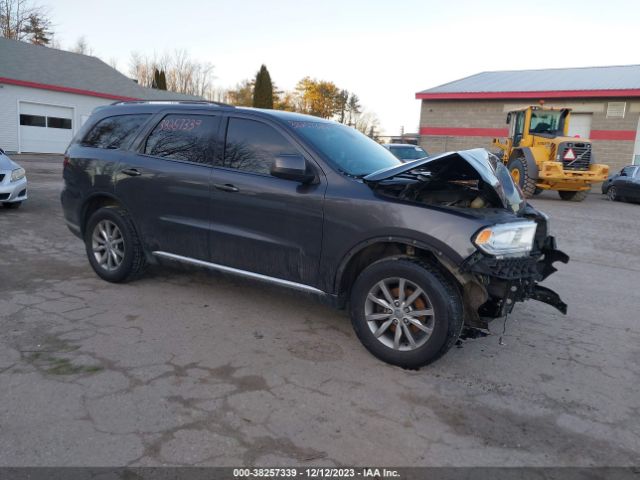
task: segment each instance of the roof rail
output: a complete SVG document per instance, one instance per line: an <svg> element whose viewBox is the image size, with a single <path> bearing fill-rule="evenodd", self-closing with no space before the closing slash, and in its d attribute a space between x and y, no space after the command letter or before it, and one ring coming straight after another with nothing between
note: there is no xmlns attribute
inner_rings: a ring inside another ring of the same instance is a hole
<svg viewBox="0 0 640 480"><path fill-rule="evenodd" d="M167 99L169 100L139 100L117 101L112 103L111 105L130 104L184 104L207 105L214 105L224 107L228 107L235 108L233 105L221 102L201 100L183 100L179 99L173 100Z"/></svg>

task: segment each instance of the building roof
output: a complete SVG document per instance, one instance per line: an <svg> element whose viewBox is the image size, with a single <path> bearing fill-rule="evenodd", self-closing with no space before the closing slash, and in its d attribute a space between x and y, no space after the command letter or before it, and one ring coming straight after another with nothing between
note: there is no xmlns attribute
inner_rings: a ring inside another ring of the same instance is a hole
<svg viewBox="0 0 640 480"><path fill-rule="evenodd" d="M56 49L8 39L0 38L0 83L92 96L116 100L143 100L200 99L198 97L143 87L96 57Z"/></svg>
<svg viewBox="0 0 640 480"><path fill-rule="evenodd" d="M640 97L640 65L627 65L625 66L614 66L529 70L483 72L416 93L417 99L448 99L537 98L598 97Z"/></svg>

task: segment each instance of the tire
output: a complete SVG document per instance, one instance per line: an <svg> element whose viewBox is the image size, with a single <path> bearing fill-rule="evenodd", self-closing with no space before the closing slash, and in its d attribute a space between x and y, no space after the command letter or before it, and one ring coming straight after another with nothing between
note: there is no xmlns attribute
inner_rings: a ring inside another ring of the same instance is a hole
<svg viewBox="0 0 640 480"><path fill-rule="evenodd" d="M583 191L558 191L559 195L561 199L566 201L581 202L585 200L590 190Z"/></svg>
<svg viewBox="0 0 640 480"><path fill-rule="evenodd" d="M507 167L514 180L519 186L527 199L534 196L537 188L536 185L536 179L531 177L526 160L522 156L518 156L511 159L508 164Z"/></svg>
<svg viewBox="0 0 640 480"><path fill-rule="evenodd" d="M143 249L133 222L127 211L118 207L103 207L92 214L87 223L84 236L87 256L92 267L98 276L107 281L115 283L121 283L129 281L140 275L146 267L146 261ZM96 257L100 254L93 249L105 242L105 236L100 233L101 229L106 232L111 233L114 239L111 243L110 251L118 251L111 256L104 246L102 250L107 259L103 264Z"/></svg>
<svg viewBox="0 0 640 480"><path fill-rule="evenodd" d="M17 209L22 205L22 201L18 201L20 202L9 202L3 203L4 208L11 209Z"/></svg>
<svg viewBox="0 0 640 480"><path fill-rule="evenodd" d="M455 343L460 335L463 324L463 304L458 290L436 268L414 259L404 258L389 258L371 264L357 278L353 286L350 299L350 312L352 324L356 334L367 350L382 361L408 369L417 369L436 360L448 351ZM379 285L384 283L391 298L401 300L400 279L404 279L404 300L409 302L414 294L419 295L413 302L408 304L409 312L400 305L393 305L392 313L382 305L371 300L370 294L379 299L388 299ZM414 314L428 311L433 312L419 317ZM409 336L413 339L415 346L410 345ZM400 332L396 347L398 328ZM418 287L424 295L419 294ZM417 326L416 319L421 326Z"/></svg>
<svg viewBox="0 0 640 480"><path fill-rule="evenodd" d="M615 186L610 186L607 191L607 197L612 201L620 201L620 198L617 192L617 190Z"/></svg>

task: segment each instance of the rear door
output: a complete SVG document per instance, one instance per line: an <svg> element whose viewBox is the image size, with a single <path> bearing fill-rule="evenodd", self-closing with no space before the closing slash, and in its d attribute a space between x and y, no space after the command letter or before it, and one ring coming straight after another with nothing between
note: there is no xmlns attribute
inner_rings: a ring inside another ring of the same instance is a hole
<svg viewBox="0 0 640 480"><path fill-rule="evenodd" d="M320 169L286 131L277 125L258 119L239 115L228 118L225 134L226 140L224 154L213 172L211 256L213 262L256 273L309 285L316 287L322 240L323 214L323 201L326 188L326 180ZM270 175L270 168L276 155L302 154L317 172L318 180L315 184L305 185L295 181L276 178Z"/></svg>
<svg viewBox="0 0 640 480"><path fill-rule="evenodd" d="M153 251L161 251L202 260L208 260L208 235L210 223L210 179L220 119L215 113L169 111L156 116L135 149L121 159L116 176L116 196L122 200L133 217L147 249Z"/></svg>

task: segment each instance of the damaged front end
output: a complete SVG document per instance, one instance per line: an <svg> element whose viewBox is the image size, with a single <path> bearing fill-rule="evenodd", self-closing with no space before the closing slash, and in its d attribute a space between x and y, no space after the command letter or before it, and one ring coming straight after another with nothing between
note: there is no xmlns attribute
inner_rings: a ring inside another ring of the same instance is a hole
<svg viewBox="0 0 640 480"><path fill-rule="evenodd" d="M502 162L484 149L448 153L423 159L369 175L363 179L379 194L404 201L448 210L481 222L484 226L469 239L476 249L461 265L443 264L462 286L465 309L465 324L477 328L488 328L488 319L502 317L510 313L516 302L532 299L547 303L566 315L567 306L555 292L538 284L557 270L552 264L559 261L567 264L569 257L557 249L555 239L548 234L548 220L546 216L529 205Z"/></svg>

